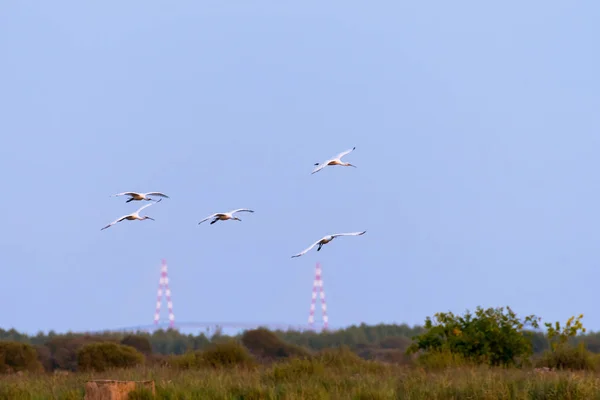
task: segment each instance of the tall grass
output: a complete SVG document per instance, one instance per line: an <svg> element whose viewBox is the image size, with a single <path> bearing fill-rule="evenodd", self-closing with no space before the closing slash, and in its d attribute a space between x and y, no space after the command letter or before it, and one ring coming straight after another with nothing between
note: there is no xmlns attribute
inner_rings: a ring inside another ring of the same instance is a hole
<svg viewBox="0 0 600 400"><path fill-rule="evenodd" d="M52 374L36 374L28 373L7 375L0 378L0 399L20 400L25 399L83 399L85 382L92 379L155 380L158 398L165 399L395 399L560 399L600 400L600 375L592 372L537 372L533 370L499 369L480 367L457 367L429 369L387 365L356 360L344 362L344 355L328 354L319 358L299 359L251 369L241 367L223 368L180 369L169 367L144 367L98 373ZM132 400L150 398L147 393L140 391L131 395Z"/></svg>

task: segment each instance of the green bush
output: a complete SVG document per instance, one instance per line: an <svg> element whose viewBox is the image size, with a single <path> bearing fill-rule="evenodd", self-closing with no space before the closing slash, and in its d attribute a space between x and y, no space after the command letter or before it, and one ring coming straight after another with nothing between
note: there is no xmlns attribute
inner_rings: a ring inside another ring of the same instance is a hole
<svg viewBox="0 0 600 400"><path fill-rule="evenodd" d="M316 354L315 359L321 362L326 366L337 366L335 367L354 365L361 365L367 362L364 360L352 351L351 351L349 347L344 345L336 348L332 348L324 349L320 351Z"/></svg>
<svg viewBox="0 0 600 400"><path fill-rule="evenodd" d="M246 348L256 357L259 359L280 359L294 357L309 357L311 352L299 346L289 344L285 342L272 332L263 328L253 330L245 331L241 337L241 341Z"/></svg>
<svg viewBox="0 0 600 400"><path fill-rule="evenodd" d="M21 371L38 372L43 370L43 366L38 359L38 355L35 349L31 345L23 343L8 341L0 341L0 373L8 373Z"/></svg>
<svg viewBox="0 0 600 400"><path fill-rule="evenodd" d="M49 350L49 356L46 351L40 350L40 357L47 358L42 360L45 366L51 370L61 370L76 371L78 367L78 353L81 348L88 344L109 341L113 341L113 339L100 336L91 336L87 335L79 336L64 335L52 337L43 345Z"/></svg>
<svg viewBox="0 0 600 400"><path fill-rule="evenodd" d="M139 335L127 335L119 342L123 345L131 346L143 354L148 355L152 354L152 347L150 341L147 337Z"/></svg>
<svg viewBox="0 0 600 400"><path fill-rule="evenodd" d="M426 332L414 337L415 341L407 350L408 354L419 352L448 352L460 355L464 358L476 363L487 364L495 366L503 366L520 365L522 361L532 354L532 342L524 328L527 323L534 328L539 327L538 318L533 315L528 316L523 320L518 319L515 313L508 306L505 314L503 307L484 309L478 306L474 314L468 312L463 316L459 316L452 313L435 313L435 323L427 316L425 323Z"/></svg>
<svg viewBox="0 0 600 400"><path fill-rule="evenodd" d="M344 345L336 348L323 349L314 356L313 360L321 364L326 368L343 369L349 371L353 371L357 373L368 372L375 372L373 373L384 371L387 367L386 365L378 362L363 359L353 352L349 347Z"/></svg>
<svg viewBox="0 0 600 400"><path fill-rule="evenodd" d="M310 379L316 376L323 376L325 372L325 365L321 362L315 359L292 359L288 361L277 363L267 370L264 375L265 383L270 385L285 382L291 382L301 380Z"/></svg>
<svg viewBox="0 0 600 400"><path fill-rule="evenodd" d="M145 356L132 347L108 342L102 342L85 345L78 351L78 366L80 370L85 371L91 370L99 372L114 368L129 368L145 363Z"/></svg>
<svg viewBox="0 0 600 400"><path fill-rule="evenodd" d="M585 370L592 371L596 370L596 361L593 355L585 348L583 343L581 343L577 346L573 346L569 344L565 343L554 347L554 349L545 352L537 363L537 367L546 367L554 369L579 370Z"/></svg>
<svg viewBox="0 0 600 400"><path fill-rule="evenodd" d="M167 365L174 368L179 369L197 369L206 366L203 360L203 356L201 351L191 351L184 354L171 356L167 358Z"/></svg>
<svg viewBox="0 0 600 400"><path fill-rule="evenodd" d="M201 353L202 364L215 368L228 367L252 367L256 365L255 361L251 355L245 347L235 341L231 340L232 341L214 343Z"/></svg>

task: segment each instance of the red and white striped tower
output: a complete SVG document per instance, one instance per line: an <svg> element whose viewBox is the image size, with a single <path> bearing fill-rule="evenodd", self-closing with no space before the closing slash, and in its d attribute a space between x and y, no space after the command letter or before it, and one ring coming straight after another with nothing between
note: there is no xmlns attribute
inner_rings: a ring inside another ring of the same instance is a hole
<svg viewBox="0 0 600 400"><path fill-rule="evenodd" d="M322 270L320 265L317 261L315 272L315 278L313 286L312 296L308 322L311 329L314 328L314 316L316 305L317 294L317 290L319 290L322 309L323 329L325 331L328 327L328 319L326 306L324 288L323 290Z"/></svg>
<svg viewBox="0 0 600 400"><path fill-rule="evenodd" d="M169 324L170 328L174 328L174 320L173 307L171 297L171 292L168 285L169 280L168 277L168 269L167 265L166 260L162 259L161 274L159 282L159 286L157 294L157 298L156 309L154 317L154 324L157 325L159 321L160 317L160 311L162 299L163 291L164 287L164 294L166 295L168 311L169 311Z"/></svg>

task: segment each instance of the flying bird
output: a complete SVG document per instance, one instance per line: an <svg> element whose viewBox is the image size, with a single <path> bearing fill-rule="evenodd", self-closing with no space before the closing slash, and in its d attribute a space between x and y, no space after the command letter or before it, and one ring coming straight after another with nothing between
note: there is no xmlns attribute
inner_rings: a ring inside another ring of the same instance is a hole
<svg viewBox="0 0 600 400"><path fill-rule="evenodd" d="M233 216L234 213L241 212L248 212L252 213L255 211L248 209L237 209L232 211L224 213L216 213L209 216L204 219L197 224L200 224L212 218L215 218L209 224L213 224L219 220L225 221L226 220L235 220L240 221L242 220L237 217Z"/></svg>
<svg viewBox="0 0 600 400"><path fill-rule="evenodd" d="M153 203L147 204L143 206L133 213L123 216L116 220L112 222L100 230L108 229L106 228L108 228L115 224L124 220L144 220L149 219L154 221L154 219L148 216L140 217L139 212L148 207L161 201L163 200L159 198L159 200Z"/></svg>
<svg viewBox="0 0 600 400"><path fill-rule="evenodd" d="M355 146L351 149L343 152L330 159L329 159L322 163L316 163L313 165L318 166L312 171L311 175L319 171L325 167L330 165L332 166L336 165L343 166L351 166L356 168L356 166L350 163L341 161L341 158L346 155L355 150Z"/></svg>
<svg viewBox="0 0 600 400"><path fill-rule="evenodd" d="M120 193L112 195L111 197L120 196L130 196L130 198L125 202L128 203L135 200L136 201L140 201L144 200L149 201L156 201L151 198L147 197L150 196L157 196L165 198L169 198L170 197L160 192L136 193L138 192L122 192L124 193Z"/></svg>
<svg viewBox="0 0 600 400"><path fill-rule="evenodd" d="M318 245L317 251L320 251L322 246L330 242L335 238L339 236L358 236L363 235L367 231L361 231L363 232L341 233L326 236L320 239L307 248L301 252L297 254L292 256L292 258L301 256L310 250L317 245Z"/></svg>

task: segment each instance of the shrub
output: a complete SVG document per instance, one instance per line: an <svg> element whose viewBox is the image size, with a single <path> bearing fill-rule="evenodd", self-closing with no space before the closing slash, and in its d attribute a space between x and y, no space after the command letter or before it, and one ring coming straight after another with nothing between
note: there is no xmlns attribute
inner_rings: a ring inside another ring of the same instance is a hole
<svg viewBox="0 0 600 400"><path fill-rule="evenodd" d="M313 359L328 368L333 368L349 370L357 372L361 372L365 371L370 372L376 372L386 370L386 365L373 361L364 360L355 353L347 346L344 345L337 348L330 348L321 350Z"/></svg>
<svg viewBox="0 0 600 400"><path fill-rule="evenodd" d="M329 348L321 350L317 354L315 358L327 366L331 366L358 365L367 362L361 358L356 354L350 350L351 349L347 346L344 345L337 348Z"/></svg>
<svg viewBox="0 0 600 400"><path fill-rule="evenodd" d="M452 313L435 313L435 324L428 316L425 322L426 332L414 337L415 341L406 351L410 354L418 351L431 352L447 352L459 354L464 358L474 362L500 366L518 365L524 359L532 354L532 345L524 328L525 324L530 324L533 328L538 328L538 318L532 315L527 317L522 321L517 318L515 313L508 307L505 314L503 308L493 308L483 309L478 306L474 315L468 312L463 316L456 316Z"/></svg>
<svg viewBox="0 0 600 400"><path fill-rule="evenodd" d="M310 356L310 352L302 347L286 343L269 330L262 328L247 331L241 336L241 341L246 348L256 357L260 359L278 359L294 357L306 357Z"/></svg>
<svg viewBox="0 0 600 400"><path fill-rule="evenodd" d="M22 371L38 372L43 370L43 366L38 359L38 355L35 349L31 345L23 343L8 341L0 341L0 373L8 373Z"/></svg>
<svg viewBox="0 0 600 400"><path fill-rule="evenodd" d="M246 348L232 339L231 341L214 343L201 353L201 363L214 368L228 367L232 367L236 366L241 367L253 367L256 363Z"/></svg>
<svg viewBox="0 0 600 400"><path fill-rule="evenodd" d="M172 367L179 369L196 369L205 366L203 359L202 351L191 351L181 355L175 355L167 357L167 364Z"/></svg>
<svg viewBox="0 0 600 400"><path fill-rule="evenodd" d="M546 351L536 365L539 367L546 367L554 369L581 370L586 370L593 371L596 369L595 360L592 354L584 347L583 343L578 344L580 345L574 346L567 344L562 344L557 346L551 351Z"/></svg>
<svg viewBox="0 0 600 400"><path fill-rule="evenodd" d="M581 322L584 314L580 314L577 318L571 317L562 328L558 321L553 324L549 323L545 323L547 330L547 337L550 344L550 350L545 351L540 359L537 363L538 366L556 369L587 370L595 370L596 368L594 357L585 347L585 342L580 342L577 346L573 346L570 342L576 337L579 332L585 333L586 331Z"/></svg>
<svg viewBox="0 0 600 400"><path fill-rule="evenodd" d="M84 371L91 370L99 372L114 368L128 368L145 363L145 356L132 347L108 342L90 344L83 346L78 353L78 368Z"/></svg>
<svg viewBox="0 0 600 400"><path fill-rule="evenodd" d="M325 372L325 365L321 362L315 359L293 359L288 361L277 363L264 373L265 383L271 385L275 383L286 382L290 382L299 380L310 379L316 376L322 376Z"/></svg>
<svg viewBox="0 0 600 400"><path fill-rule="evenodd" d="M52 371L53 368L52 357L51 353L49 348L43 345L35 345L34 347L37 354L38 362L39 360L43 367L46 371Z"/></svg>
<svg viewBox="0 0 600 400"><path fill-rule="evenodd" d="M147 356L152 354L152 347L150 341L147 337L139 335L128 335L122 339L120 343L123 345L127 345L132 347Z"/></svg>
<svg viewBox="0 0 600 400"><path fill-rule="evenodd" d="M78 353L81 348L87 344L96 343L107 341L107 338L86 335L84 336L67 336L53 337L43 345L50 350L50 360L44 362L50 366L50 369L54 370L58 369L63 370L76 371L78 364ZM39 354L43 354L41 350Z"/></svg>

